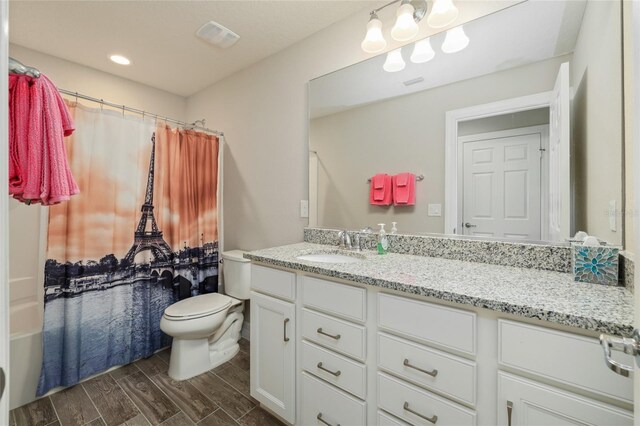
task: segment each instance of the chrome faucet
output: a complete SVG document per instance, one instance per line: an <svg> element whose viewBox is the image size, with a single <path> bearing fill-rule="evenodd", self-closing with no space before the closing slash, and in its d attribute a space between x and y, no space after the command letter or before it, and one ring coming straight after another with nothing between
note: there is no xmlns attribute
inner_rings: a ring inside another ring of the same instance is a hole
<svg viewBox="0 0 640 426"><path fill-rule="evenodd" d="M353 249L352 248L351 239L347 230L342 230L338 235L340 248L345 248L349 250Z"/></svg>

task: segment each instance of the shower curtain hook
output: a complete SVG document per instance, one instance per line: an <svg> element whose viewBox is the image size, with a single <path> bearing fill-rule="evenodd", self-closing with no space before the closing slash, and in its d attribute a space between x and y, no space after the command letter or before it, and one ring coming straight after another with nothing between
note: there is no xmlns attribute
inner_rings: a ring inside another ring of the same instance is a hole
<svg viewBox="0 0 640 426"><path fill-rule="evenodd" d="M102 99L100 99L100 106L102 112L103 110L104 100Z"/></svg>
<svg viewBox="0 0 640 426"><path fill-rule="evenodd" d="M78 99L78 93L76 90L75 95L75 102L77 105Z"/></svg>
<svg viewBox="0 0 640 426"><path fill-rule="evenodd" d="M122 114L124 118L125 115L125 105L122 105Z"/></svg>
<svg viewBox="0 0 640 426"><path fill-rule="evenodd" d="M143 109L142 114L142 119L144 122L145 118L145 112Z"/></svg>

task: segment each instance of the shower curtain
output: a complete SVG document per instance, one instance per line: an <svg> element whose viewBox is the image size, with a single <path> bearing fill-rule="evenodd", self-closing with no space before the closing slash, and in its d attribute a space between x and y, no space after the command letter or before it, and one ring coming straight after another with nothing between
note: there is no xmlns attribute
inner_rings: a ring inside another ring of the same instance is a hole
<svg viewBox="0 0 640 426"><path fill-rule="evenodd" d="M165 307L176 301L201 293L218 292L218 208L217 203L219 139L215 136L192 131L172 129L167 125L114 111L88 107L68 102L77 130L66 142L71 167L82 193L70 201L50 208L45 272L44 355L38 390L40 396L56 386L70 386L93 374L152 355L157 350L170 344L170 339L158 328Z"/></svg>

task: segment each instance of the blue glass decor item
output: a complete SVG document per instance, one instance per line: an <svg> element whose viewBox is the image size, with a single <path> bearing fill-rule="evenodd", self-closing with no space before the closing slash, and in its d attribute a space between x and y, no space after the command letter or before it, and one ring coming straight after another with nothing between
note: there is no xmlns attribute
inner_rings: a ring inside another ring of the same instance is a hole
<svg viewBox="0 0 640 426"><path fill-rule="evenodd" d="M580 243L572 243L573 255L573 263L574 281L610 285L618 285L619 253L619 247L607 245L595 246L586 246Z"/></svg>

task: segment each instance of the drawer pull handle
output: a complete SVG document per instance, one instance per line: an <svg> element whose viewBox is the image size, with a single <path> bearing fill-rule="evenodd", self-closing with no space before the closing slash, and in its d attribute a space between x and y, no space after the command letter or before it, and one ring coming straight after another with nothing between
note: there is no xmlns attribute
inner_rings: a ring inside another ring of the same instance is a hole
<svg viewBox="0 0 640 426"><path fill-rule="evenodd" d="M428 417L417 412L409 408L409 403L405 401L404 404L403 408L407 411L433 424L435 424L436 423L438 419L437 415L433 415L432 417Z"/></svg>
<svg viewBox="0 0 640 426"><path fill-rule="evenodd" d="M340 334L334 335L327 333L322 330L322 328L318 328L317 331L317 333L331 338L337 340L338 340L342 337L341 336Z"/></svg>
<svg viewBox="0 0 640 426"><path fill-rule="evenodd" d="M513 402L511 401L507 401L507 410L508 422L508 426L511 426L512 424L512 418Z"/></svg>
<svg viewBox="0 0 640 426"><path fill-rule="evenodd" d="M288 336L287 338L287 324L290 320L289 318L285 318L284 321L283 328L284 342L288 342L290 340Z"/></svg>
<svg viewBox="0 0 640 426"><path fill-rule="evenodd" d="M317 420L321 422L323 424L329 426L333 426L333 425L329 423L322 418L322 413L318 413L317 418ZM340 424L336 424L336 426L340 426Z"/></svg>
<svg viewBox="0 0 640 426"><path fill-rule="evenodd" d="M333 376L338 377L341 375L341 371L339 370L334 372L324 367L322 362L320 362L317 364L317 368L326 372L333 375Z"/></svg>
<svg viewBox="0 0 640 426"><path fill-rule="evenodd" d="M411 368L426 374L432 377L436 377L438 373L438 369L432 369L434 370L430 371L411 365L408 359L404 359L403 365L407 367Z"/></svg>

